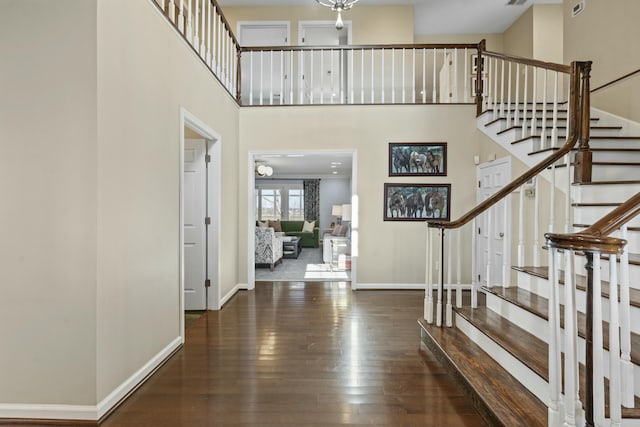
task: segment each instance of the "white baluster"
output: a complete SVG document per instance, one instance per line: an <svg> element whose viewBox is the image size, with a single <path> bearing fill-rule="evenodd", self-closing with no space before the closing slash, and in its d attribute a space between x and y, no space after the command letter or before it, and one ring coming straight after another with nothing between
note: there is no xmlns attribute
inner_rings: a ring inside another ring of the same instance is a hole
<svg viewBox="0 0 640 427"><path fill-rule="evenodd" d="M533 260L533 267L540 267L539 240L539 226L540 218L539 191L539 180L536 176L534 179L534 224L533 222L534 229L533 244L532 248Z"/></svg>
<svg viewBox="0 0 640 427"><path fill-rule="evenodd" d="M303 100L304 78L304 59L303 52L301 49L299 52L299 72L300 74L298 95L299 101L299 105L303 105Z"/></svg>
<svg viewBox="0 0 640 427"><path fill-rule="evenodd" d="M506 107L507 111L506 116L507 114L506 120L507 118L506 127L509 128L512 126L512 121L511 102L512 98L511 97L512 75L512 63L513 62L509 61L508 66L508 72L507 103Z"/></svg>
<svg viewBox="0 0 640 427"><path fill-rule="evenodd" d="M280 92L279 90L280 105L284 105L284 90L286 82L285 75L285 63L284 59L285 55L284 50L280 50L280 71L281 69L280 78Z"/></svg>
<svg viewBox="0 0 640 427"><path fill-rule="evenodd" d="M548 254L549 276L550 289L549 290L548 310L549 340L548 344L549 358L549 382L550 390L549 395L548 418L548 427L554 427L561 426L560 397L562 389L560 378L562 370L561 367L561 358L559 310L559 301L558 297L559 283L560 257L556 248L549 248Z"/></svg>
<svg viewBox="0 0 640 427"><path fill-rule="evenodd" d="M415 53L415 49L412 49L412 103L416 104L416 94L415 77L415 73L416 63L415 65L416 60Z"/></svg>
<svg viewBox="0 0 640 427"><path fill-rule="evenodd" d="M527 135L527 111L528 107L527 103L528 89L528 66L524 65L524 73L523 96L523 104L522 127L522 138L525 138Z"/></svg>
<svg viewBox="0 0 640 427"><path fill-rule="evenodd" d="M431 252L432 248L432 232L427 223L426 253L425 266L425 307L424 312L425 319L429 324L433 323L433 303L432 280L432 269L433 257Z"/></svg>
<svg viewBox="0 0 640 427"><path fill-rule="evenodd" d="M517 250L518 258L518 267L524 267L525 263L525 253L524 230L524 195L525 189L522 185L519 190L519 201L518 224L518 246Z"/></svg>
<svg viewBox="0 0 640 427"><path fill-rule="evenodd" d="M514 115L513 120L513 124L514 126L518 126L519 120L519 103L520 81L520 64L516 62L516 77L515 98Z"/></svg>
<svg viewBox="0 0 640 427"><path fill-rule="evenodd" d="M349 79L350 96L349 103L353 105L355 97L354 92L354 51L355 50L351 49L349 50L350 58L349 66L350 80Z"/></svg>
<svg viewBox="0 0 640 427"><path fill-rule="evenodd" d="M402 77L401 81L402 89L402 103L406 102L405 77L406 70L405 69L405 60L406 62L405 55L405 48L403 48L402 51Z"/></svg>
<svg viewBox="0 0 640 427"><path fill-rule="evenodd" d="M215 74L218 75L217 70L217 60L218 62L217 49L218 38L217 27L217 9L214 5L212 23L212 50L211 67ZM250 97L253 98L253 92Z"/></svg>
<svg viewBox="0 0 640 427"><path fill-rule="evenodd" d="M445 325L450 328L453 324L452 317L452 297L451 293L452 281L452 272L453 268L452 255L452 245L453 241L451 237L451 233L449 233L449 237L447 245L447 298L445 314Z"/></svg>
<svg viewBox="0 0 640 427"><path fill-rule="evenodd" d="M453 91L455 102L460 102L458 91L458 57L457 48L454 48L453 59L454 76L453 83Z"/></svg>
<svg viewBox="0 0 640 427"><path fill-rule="evenodd" d="M436 48L433 48L433 71L432 92L432 103L437 103L437 93L436 74L436 67L437 59Z"/></svg>
<svg viewBox="0 0 640 427"><path fill-rule="evenodd" d="M253 60L255 52L253 51L249 51L249 85L250 89L249 96L249 105L253 105L254 92L253 77Z"/></svg>
<svg viewBox="0 0 640 427"><path fill-rule="evenodd" d="M447 90L444 93L444 102L441 98L440 102L446 103L450 102L450 97L449 99L448 94L450 94L451 87L447 87L443 88L442 86L440 89L440 97L443 98L443 91ZM443 50L443 68L447 62L447 50L445 47ZM450 85L449 76L449 72L447 76L445 76L445 80L447 81L448 85Z"/></svg>
<svg viewBox="0 0 640 427"><path fill-rule="evenodd" d="M343 64L344 58L344 51L340 49L339 58L339 77L340 99L340 104L344 104L345 102L344 78L344 68Z"/></svg>
<svg viewBox="0 0 640 427"><path fill-rule="evenodd" d="M500 110L499 117L505 117L505 108L504 98L505 76L504 78L505 70L505 61L501 59L501 67L500 88Z"/></svg>
<svg viewBox="0 0 640 427"><path fill-rule="evenodd" d="M263 81L264 71L264 51L260 51L260 70L259 89L259 105L263 105L263 101L264 95L263 96L264 85Z"/></svg>
<svg viewBox="0 0 640 427"><path fill-rule="evenodd" d="M609 300L610 304L609 308L610 312L609 333L609 368L610 372L609 385L609 412L611 423L611 427L619 427L621 424L621 405L620 386L621 382L620 373L620 324L619 320L617 264L617 256L611 253L609 257L610 267L609 271L610 293Z"/></svg>
<svg viewBox="0 0 640 427"><path fill-rule="evenodd" d="M292 105L294 104L294 99L293 76L294 76L293 72L294 68L293 69L294 57L294 51L290 50L292 51L289 51L289 65L290 69L289 76L289 97L290 99L289 104Z"/></svg>
<svg viewBox="0 0 640 427"><path fill-rule="evenodd" d="M381 49L381 103L384 104L385 102L385 95L384 74L384 49L385 48Z"/></svg>
<svg viewBox="0 0 640 427"><path fill-rule="evenodd" d="M471 269L472 273L471 284L471 308L477 308L477 293L479 285L478 280L477 245L478 234L477 231L477 217L475 217L472 222L471 245L472 256L471 257Z"/></svg>
<svg viewBox="0 0 640 427"><path fill-rule="evenodd" d="M553 104L552 122L551 141L551 147L558 147L558 74L557 70L554 74L554 81ZM568 135L568 128L567 133ZM566 167L569 168L569 166Z"/></svg>
<svg viewBox="0 0 640 427"><path fill-rule="evenodd" d="M374 64L374 50L372 47L371 52L371 104L375 104L375 88L374 69L375 69Z"/></svg>
<svg viewBox="0 0 640 427"><path fill-rule="evenodd" d="M502 250L504 255L502 257L502 279L501 277L502 286L505 288L510 286L510 267L507 262L508 258L506 255L510 250L508 243L508 239L504 236L511 232L507 228L510 223L508 214L508 207L511 203L511 196L507 195L501 203L503 210L503 218L505 222L505 232L502 236L502 243L503 245Z"/></svg>
<svg viewBox="0 0 640 427"><path fill-rule="evenodd" d="M554 232L555 226L555 206L556 184L556 164L552 164L550 172L551 176L551 182L549 194L549 217L548 232Z"/></svg>
<svg viewBox="0 0 640 427"><path fill-rule="evenodd" d="M320 104L324 104L324 96L325 92L324 85L324 50L320 50L320 67L321 73L320 77L321 81L320 86L321 84L321 89Z"/></svg>
<svg viewBox="0 0 640 427"><path fill-rule="evenodd" d="M211 21L212 5L210 1L207 1L206 4L208 5L207 12L207 24L206 29L207 27L206 48L206 54L205 56L207 64L211 67Z"/></svg>
<svg viewBox="0 0 640 427"><path fill-rule="evenodd" d="M497 100L498 96L497 88L498 86L498 60L496 57L494 60L494 74L493 97L493 118L494 120L498 118L499 117L499 113Z"/></svg>
<svg viewBox="0 0 640 427"><path fill-rule="evenodd" d="M486 286L491 288L493 278L492 273L493 266L492 261L493 240L492 236L493 230L492 224L493 220L493 208L489 208L486 212L486 227L487 243L486 276Z"/></svg>
<svg viewBox="0 0 640 427"><path fill-rule="evenodd" d="M593 365L593 399L594 423L599 426L603 425L605 416L604 411L604 364L603 349L602 310L601 268L600 253L593 254L592 269L593 274L592 281L593 311L592 326L593 330L592 337Z"/></svg>
<svg viewBox="0 0 640 427"><path fill-rule="evenodd" d="M422 59L423 59L422 66L422 103L426 103L426 50L427 49L423 48L423 52Z"/></svg>
<svg viewBox="0 0 640 427"><path fill-rule="evenodd" d="M576 427L576 396L578 392L576 388L576 367L578 363L577 356L576 336L577 326L574 322L575 299L574 288L574 267L573 269L574 257L570 253L565 259L565 320L564 324L565 340L565 355L564 362L565 366L564 373L565 378L564 382L565 388L564 402L565 416L564 427Z"/></svg>
<svg viewBox="0 0 640 427"><path fill-rule="evenodd" d="M273 65L274 59L273 54L274 54L273 50L269 50L269 65L270 69L269 73L269 105L273 105L273 85L274 87L273 78L274 73L273 70Z"/></svg>
<svg viewBox="0 0 640 427"><path fill-rule="evenodd" d="M361 56L361 77L360 75L361 83L361 89L360 104L364 104L365 100L364 99L364 88L365 84L364 79L364 64L365 50L361 48L360 52Z"/></svg>
<svg viewBox="0 0 640 427"><path fill-rule="evenodd" d="M331 72L330 77L330 99L332 105L334 102L335 95L334 80L334 70L335 72L334 65L334 60L333 49L331 49L329 53L330 53L330 68Z"/></svg>
<svg viewBox="0 0 640 427"><path fill-rule="evenodd" d="M192 42L192 22L191 24L192 10L193 10L191 6L193 0L188 0L187 20L187 24L186 29L185 36L187 40L191 45Z"/></svg>
<svg viewBox="0 0 640 427"><path fill-rule="evenodd" d="M442 309L443 311L442 303L443 293L442 295L443 287L443 267L444 269L443 260L443 232L444 232L442 228L438 228L439 234L438 239L439 243L438 248L438 258L439 260L438 265L437 280L438 284L437 291L436 314L436 326L442 326Z"/></svg>
<svg viewBox="0 0 640 427"><path fill-rule="evenodd" d="M393 47L391 50L391 60L392 58L391 65L391 98L392 98L391 102L395 104L395 50Z"/></svg>
<svg viewBox="0 0 640 427"><path fill-rule="evenodd" d="M547 82L548 78L547 73L548 70L544 69L543 72L543 80L542 103L542 117L541 122L540 145L540 149L548 148L547 139L547 125L546 121L547 115Z"/></svg>
<svg viewBox="0 0 640 427"><path fill-rule="evenodd" d="M456 307L462 307L461 269L461 262L462 256L456 256L456 281L457 285L456 292ZM461 241L462 228L459 228L456 233L456 253L461 255L462 251L460 240Z"/></svg>
<svg viewBox="0 0 640 427"><path fill-rule="evenodd" d="M199 30L199 1L201 0L194 0L194 33L192 46L193 46L196 52L200 52L200 48L199 41L200 43Z"/></svg>
<svg viewBox="0 0 640 427"><path fill-rule="evenodd" d="M206 39L205 34L207 33L205 32L206 26L206 9L208 0L202 0L201 23L201 30L200 28L201 35L200 54L202 58L206 58L206 47L205 43Z"/></svg>
<svg viewBox="0 0 640 427"><path fill-rule="evenodd" d="M631 344L630 311L630 292L629 269L629 258L628 245L624 245L620 263L620 323L621 367L621 383L622 405L629 408L634 407L634 376L633 365L630 360ZM621 238L626 240L628 239L627 224L621 228Z"/></svg>
<svg viewBox="0 0 640 427"><path fill-rule="evenodd" d="M314 88L314 73L313 75L314 65L313 51L312 49L309 53L310 58L309 61L310 66L309 81L309 104L313 104L314 100L313 101L314 95L313 96Z"/></svg>
<svg viewBox="0 0 640 427"><path fill-rule="evenodd" d="M535 135L537 126L537 113L536 108L537 108L536 104L537 96L537 68L533 67L533 81L532 104L532 115L530 125L530 135ZM532 137L531 142L532 146L531 147L531 151L535 151L539 149L533 145L534 143Z"/></svg>
<svg viewBox="0 0 640 427"><path fill-rule="evenodd" d="M169 13L169 17L171 21L171 22L175 23L175 5L174 0L169 0L169 6L168 4Z"/></svg>

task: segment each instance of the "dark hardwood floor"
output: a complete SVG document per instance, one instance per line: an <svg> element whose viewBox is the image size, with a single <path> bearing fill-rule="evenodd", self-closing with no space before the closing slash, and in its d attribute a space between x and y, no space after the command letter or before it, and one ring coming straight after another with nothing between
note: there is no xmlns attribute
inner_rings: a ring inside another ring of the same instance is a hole
<svg viewBox="0 0 640 427"><path fill-rule="evenodd" d="M424 293L419 291L351 291L349 284L313 282L260 282L252 292L242 291L218 312L208 312L187 329L185 346L100 425L105 427L126 426L179 427L238 425L279 426L383 425L388 426L485 426L484 422L463 392L430 354L420 355L420 337L415 322L422 314Z"/></svg>

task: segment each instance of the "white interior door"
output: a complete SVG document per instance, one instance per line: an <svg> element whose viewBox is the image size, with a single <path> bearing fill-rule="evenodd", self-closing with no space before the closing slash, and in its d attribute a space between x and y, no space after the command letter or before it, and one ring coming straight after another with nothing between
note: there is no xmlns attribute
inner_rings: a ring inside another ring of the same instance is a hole
<svg viewBox="0 0 640 427"><path fill-rule="evenodd" d="M305 98L305 103L309 103L312 97L312 103L347 103L350 73L348 71L348 53L337 50L333 52L319 51L305 52L300 79L300 87L302 87ZM351 24L347 21L341 30L336 30L334 21L301 21L299 29L299 44L303 46L338 46L350 44Z"/></svg>
<svg viewBox="0 0 640 427"><path fill-rule="evenodd" d="M184 271L185 276L184 291L185 310L206 310L206 294L205 290L206 268L206 248L207 242L205 224L207 196L206 191L206 166L205 162L206 148L206 143L204 139L185 139L184 158Z"/></svg>
<svg viewBox="0 0 640 427"><path fill-rule="evenodd" d="M290 60L289 55L283 55L280 51L272 52L244 52L241 59L241 77L242 99L244 105L279 104L286 99L290 86L288 73ZM239 44L244 47L284 46L289 45L289 22L240 22L238 24Z"/></svg>
<svg viewBox="0 0 640 427"><path fill-rule="evenodd" d="M509 196L478 217L478 235L476 252L478 271L478 280L481 285L488 286L508 286L510 274L511 222L511 201ZM477 170L478 182L477 203L484 201L511 181L511 158L508 157L479 165Z"/></svg>

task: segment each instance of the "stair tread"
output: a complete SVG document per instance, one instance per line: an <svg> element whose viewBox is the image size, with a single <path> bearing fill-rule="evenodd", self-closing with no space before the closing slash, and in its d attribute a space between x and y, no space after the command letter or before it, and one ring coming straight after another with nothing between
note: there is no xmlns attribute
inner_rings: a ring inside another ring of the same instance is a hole
<svg viewBox="0 0 640 427"><path fill-rule="evenodd" d="M482 288L487 291L545 320L548 320L548 299L519 288L512 287L510 288ZM640 335L631 332L631 359L634 364L640 365ZM582 313L578 313L578 333L583 339L586 335L586 316ZM608 350L609 346L608 333L608 322L603 321L603 347ZM564 305L561 305L560 314L560 321L561 327L564 327Z"/></svg>
<svg viewBox="0 0 640 427"><path fill-rule="evenodd" d="M640 184L640 180L616 180L614 181L602 181L580 182L575 182L571 184L574 186L598 185L605 185L632 184Z"/></svg>
<svg viewBox="0 0 640 427"><path fill-rule="evenodd" d="M525 364L548 383L548 364L547 360L548 348L548 344L486 307L479 307L475 309L468 307L454 308L454 310L477 328L481 330L495 342L508 352Z"/></svg>
<svg viewBox="0 0 640 427"><path fill-rule="evenodd" d="M573 227L577 227L586 228L591 226L593 224L579 224L576 223L572 224ZM640 227L635 227L629 226L626 228L630 231L640 231Z"/></svg>
<svg viewBox="0 0 640 427"><path fill-rule="evenodd" d="M490 409L497 425L507 426L522 425L547 427L547 406L528 390L510 374L478 345L457 328L438 327L428 324L423 320L418 320L420 326L428 338L422 340L433 353L438 353L439 358L445 358L445 363L452 366L461 381L465 383L465 388L471 392L485 406Z"/></svg>

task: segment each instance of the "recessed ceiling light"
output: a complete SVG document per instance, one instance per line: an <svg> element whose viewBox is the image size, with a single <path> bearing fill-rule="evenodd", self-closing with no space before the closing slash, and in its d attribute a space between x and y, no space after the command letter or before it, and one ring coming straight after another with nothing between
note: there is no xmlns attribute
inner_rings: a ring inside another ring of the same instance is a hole
<svg viewBox="0 0 640 427"><path fill-rule="evenodd" d="M337 166L335 165L331 165L331 168L337 168Z"/></svg>
<svg viewBox="0 0 640 427"><path fill-rule="evenodd" d="M331 162L331 165L340 165L343 163L341 162Z"/></svg>
<svg viewBox="0 0 640 427"><path fill-rule="evenodd" d="M334 174L338 174L338 172L336 171L331 172Z"/></svg>

